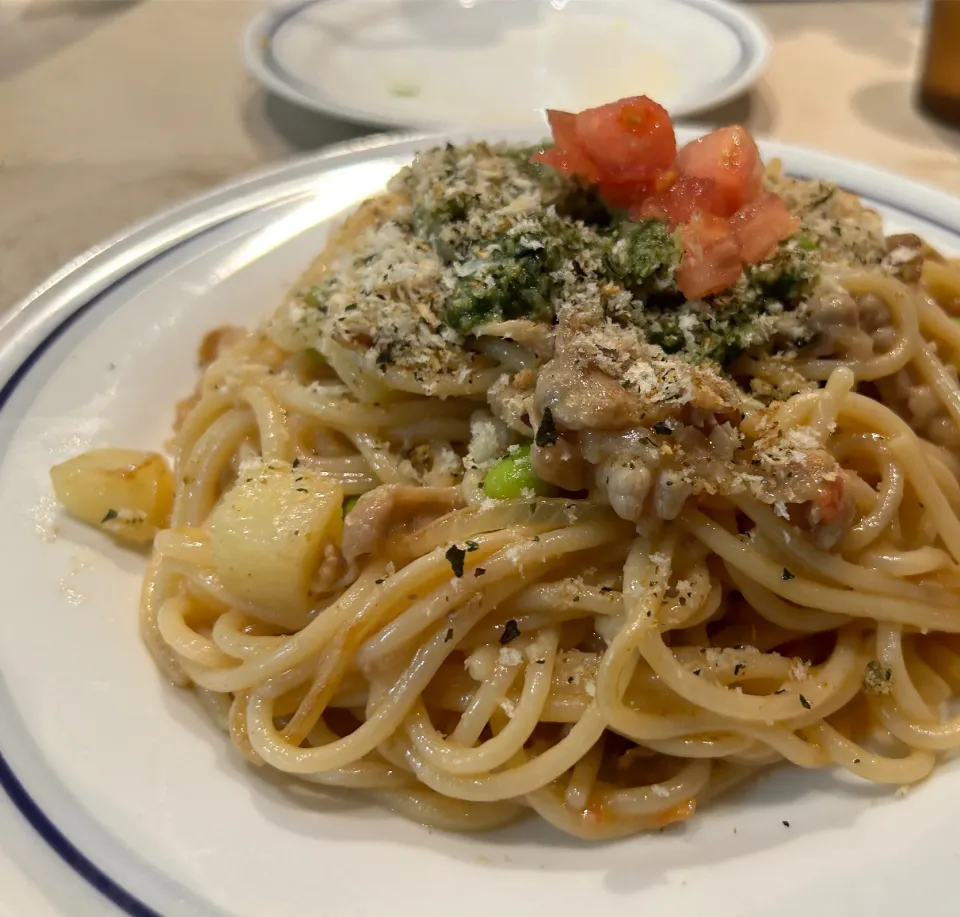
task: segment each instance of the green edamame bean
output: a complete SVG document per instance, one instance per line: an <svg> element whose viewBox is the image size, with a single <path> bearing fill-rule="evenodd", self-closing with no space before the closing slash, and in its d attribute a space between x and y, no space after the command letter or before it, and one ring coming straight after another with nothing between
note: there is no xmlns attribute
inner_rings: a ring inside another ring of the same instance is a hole
<svg viewBox="0 0 960 917"><path fill-rule="evenodd" d="M524 490L530 490L539 496L548 496L556 493L556 488L539 478L532 469L531 460L531 446L527 444L519 448L514 454L510 454L499 460L487 473L483 482L483 490L487 496L496 499L508 499L521 497Z"/></svg>

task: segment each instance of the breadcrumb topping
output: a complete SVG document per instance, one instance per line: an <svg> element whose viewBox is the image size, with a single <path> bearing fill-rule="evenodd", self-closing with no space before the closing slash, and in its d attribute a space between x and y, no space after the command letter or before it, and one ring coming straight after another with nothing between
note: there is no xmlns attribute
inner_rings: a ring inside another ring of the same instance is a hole
<svg viewBox="0 0 960 917"><path fill-rule="evenodd" d="M461 470L488 470L518 438L531 438L545 412L564 441L577 443L618 512L640 515L651 498L659 516L672 519L692 493L753 494L790 520L790 504L812 500L839 470L808 428L780 429L777 402L812 385L791 368L799 353L822 333L822 320L810 307L818 290L829 288L837 269L899 263L910 253L886 252L879 218L854 196L826 182L789 178L772 168L766 182L801 220L801 232L782 243L766 261L747 267L732 288L702 300L685 300L673 280L682 252L681 239L656 220L632 222L605 207L595 194L547 168L529 163L529 149L477 143L427 150L393 179L386 194L367 202L343 226L265 330L285 349L311 349L324 357L361 402L392 390L486 401L490 411L474 411L463 450L442 452L428 461L414 451L401 457L411 474L438 484L456 480ZM584 440L585 433L646 430L628 444ZM740 429L744 417L760 414L750 437ZM757 376L748 360L763 361L775 370ZM535 468L543 449L560 448L556 440L533 449Z"/></svg>

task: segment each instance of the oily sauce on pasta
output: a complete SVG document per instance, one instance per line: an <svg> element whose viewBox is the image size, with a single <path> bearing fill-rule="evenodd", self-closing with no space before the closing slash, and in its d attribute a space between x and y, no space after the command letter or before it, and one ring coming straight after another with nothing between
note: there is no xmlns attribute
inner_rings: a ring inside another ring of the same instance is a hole
<svg viewBox="0 0 960 917"><path fill-rule="evenodd" d="M121 540L153 543L140 611L144 641L169 680L194 691L246 759L318 785L360 792L417 821L466 832L495 827L531 813L580 838L612 838L683 821L715 796L771 767L843 768L865 780L897 786L922 780L960 739L960 723L943 712L960 688L960 325L960 268L912 235L885 238L879 217L842 189L765 166L743 127L723 128L678 150L668 116L642 97L579 113L551 112L554 145L527 149L478 143L428 150L343 223L280 307L255 330L218 329L204 340L197 389L180 393L170 468L160 455L102 448L52 469L56 493L71 512Z"/></svg>

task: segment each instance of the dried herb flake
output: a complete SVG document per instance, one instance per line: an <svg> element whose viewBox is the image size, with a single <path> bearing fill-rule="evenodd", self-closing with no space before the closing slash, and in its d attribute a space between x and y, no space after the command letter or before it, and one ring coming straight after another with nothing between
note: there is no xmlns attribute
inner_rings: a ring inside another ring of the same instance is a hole
<svg viewBox="0 0 960 917"><path fill-rule="evenodd" d="M458 578L462 577L464 570L464 562L466 554L465 550L456 545L452 545L445 553L445 557L450 564L455 576Z"/></svg>
<svg viewBox="0 0 960 917"><path fill-rule="evenodd" d="M545 408L539 425L535 435L535 444L539 447L551 446L557 444L557 436L555 424L550 408Z"/></svg>
<svg viewBox="0 0 960 917"><path fill-rule="evenodd" d="M517 623L515 619L510 619L505 623L504 628L499 640L500 645L506 645L521 634Z"/></svg>

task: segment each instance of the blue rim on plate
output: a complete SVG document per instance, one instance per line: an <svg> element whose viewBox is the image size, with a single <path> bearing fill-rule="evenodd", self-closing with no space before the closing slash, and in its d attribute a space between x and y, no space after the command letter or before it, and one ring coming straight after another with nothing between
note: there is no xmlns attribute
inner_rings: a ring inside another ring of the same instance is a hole
<svg viewBox="0 0 960 917"><path fill-rule="evenodd" d="M0 390L0 413L46 351L81 317L91 312L113 289L187 243L238 218L270 206L313 196L312 181L342 165L378 157L406 158L417 148L448 140L465 140L467 133L449 135L386 135L336 146L219 187L155 216L80 256L46 281L0 321L0 371L7 376ZM838 157L818 155L786 144L761 144L769 154L786 156L789 173L798 177L819 177L832 180L882 206L887 205L906 216L960 239L960 201L937 189ZM112 876L88 857L31 795L21 776L16 773L0 747L0 786L23 817L58 857L102 896L131 917L164 917L160 912L126 889L119 878ZM813 159L811 169L791 168L791 157ZM505 139L520 132L500 133ZM697 129L683 129L695 136Z"/></svg>
<svg viewBox="0 0 960 917"><path fill-rule="evenodd" d="M392 118L341 104L318 87L305 82L290 71L276 53L275 42L281 30L304 13L329 0L285 0L255 17L244 32L242 43L243 57L248 70L265 88L292 103L349 120L356 123L389 128L415 127L426 130L440 130L445 124L399 116ZM770 54L770 40L764 27L754 16L726 0L670 0L670 2L706 13L722 26L737 41L738 55L728 71L702 87L700 100L671 108L671 116L682 118L725 103L748 89L765 71Z"/></svg>

